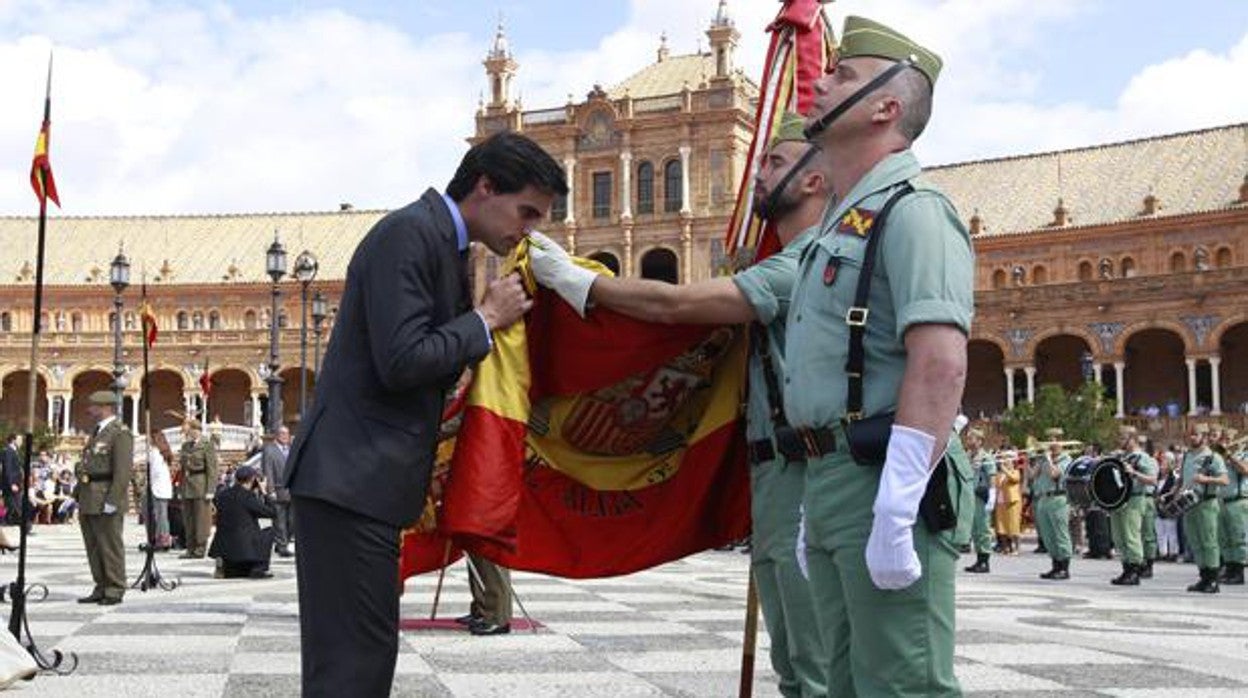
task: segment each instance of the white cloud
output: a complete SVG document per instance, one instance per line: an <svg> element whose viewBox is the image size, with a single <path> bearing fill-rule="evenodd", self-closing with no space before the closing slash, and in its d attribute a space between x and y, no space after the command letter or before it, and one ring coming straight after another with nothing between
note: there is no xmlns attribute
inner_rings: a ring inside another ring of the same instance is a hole
<svg viewBox="0 0 1248 698"><path fill-rule="evenodd" d="M68 214L332 209L342 200L366 207L395 207L448 180L470 134L478 95L486 88L482 64L487 26L474 28L478 38L452 31L416 37L342 11L311 11L260 18L241 17L224 4L113 0L86 2L0 1L0 96L0 213L28 214L34 206L26 174L42 105L43 73L49 47L56 44L53 162ZM1199 50L1139 70L1108 108L1040 99L1036 92L1042 76L1009 60L1020 51L1040 50L1056 29L1092 10L1084 0L894 0L888 3L840 0L828 7L837 25L846 14L868 14L922 39L945 58L947 67L938 89L936 115L918 150L926 162L935 163L1081 145L1243 120L1248 106L1248 36L1226 54ZM570 93L578 101L595 83L611 86L651 62L664 31L674 54L706 47L705 30L715 11L715 0L630 0L625 22L586 51L554 51L512 44L521 65L515 86L528 110L560 106ZM766 46L765 27L780 7L775 1L730 0L729 7L742 34L737 64L757 80Z"/></svg>

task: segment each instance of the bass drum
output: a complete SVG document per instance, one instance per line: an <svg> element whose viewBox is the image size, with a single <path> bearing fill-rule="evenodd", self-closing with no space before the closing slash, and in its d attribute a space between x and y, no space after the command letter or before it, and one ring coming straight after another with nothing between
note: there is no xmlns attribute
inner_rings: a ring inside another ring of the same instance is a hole
<svg viewBox="0 0 1248 698"><path fill-rule="evenodd" d="M1067 495L1073 506L1095 507L1108 512L1114 511L1127 503L1130 497L1130 483L1124 463L1118 458L1113 456L1098 458L1090 456L1084 456L1075 460L1068 468L1065 479Z"/></svg>
<svg viewBox="0 0 1248 698"><path fill-rule="evenodd" d="M1187 488L1163 498L1159 496L1157 503L1158 515L1165 519L1180 519L1188 511L1200 503L1201 499L1195 489Z"/></svg>

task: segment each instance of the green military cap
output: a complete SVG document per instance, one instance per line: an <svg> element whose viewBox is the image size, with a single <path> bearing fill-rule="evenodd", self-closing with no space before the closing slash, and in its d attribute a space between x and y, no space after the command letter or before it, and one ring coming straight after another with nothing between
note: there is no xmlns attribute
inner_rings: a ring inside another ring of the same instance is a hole
<svg viewBox="0 0 1248 698"><path fill-rule="evenodd" d="M779 142L792 141L808 142L804 134L804 128L805 118L796 112L785 111L781 116L767 148L774 148Z"/></svg>
<svg viewBox="0 0 1248 698"><path fill-rule="evenodd" d="M838 52L840 58L871 56L897 61L910 58L915 67L928 78L929 82L934 86L943 64L940 57L897 31L877 22L859 16L848 16L845 21L841 42Z"/></svg>
<svg viewBox="0 0 1248 698"><path fill-rule="evenodd" d="M1209 433L1210 429L1209 425L1206 423L1197 423L1192 426L1191 431L1196 434L1205 435Z"/></svg>
<svg viewBox="0 0 1248 698"><path fill-rule="evenodd" d="M99 405L116 406L117 402L117 396L114 392L105 390L100 390L94 392L89 395L88 399L91 404Z"/></svg>
<svg viewBox="0 0 1248 698"><path fill-rule="evenodd" d="M968 438L976 438L982 440L984 439L984 435L983 431L978 428L971 428L967 430L966 434Z"/></svg>

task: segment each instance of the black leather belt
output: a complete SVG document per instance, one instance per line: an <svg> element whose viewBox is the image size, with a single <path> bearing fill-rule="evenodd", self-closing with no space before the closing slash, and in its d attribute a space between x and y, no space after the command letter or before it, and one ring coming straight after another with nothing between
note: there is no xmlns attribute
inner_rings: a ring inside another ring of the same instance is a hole
<svg viewBox="0 0 1248 698"><path fill-rule="evenodd" d="M85 484L93 482L111 482L113 478L112 474L95 476L88 474L83 474L80 478L80 482Z"/></svg>
<svg viewBox="0 0 1248 698"><path fill-rule="evenodd" d="M750 461L755 464L765 463L774 460L776 455L776 451L771 439L761 439L752 441L747 444Z"/></svg>
<svg viewBox="0 0 1248 698"><path fill-rule="evenodd" d="M796 459L809 458L819 458L836 451L837 447L837 438L833 429L829 427L819 427L813 428L784 426L777 429L775 437L778 450L787 457Z"/></svg>
<svg viewBox="0 0 1248 698"><path fill-rule="evenodd" d="M1243 500L1248 499L1248 494L1243 496L1231 497L1223 498L1222 501L1225 502L1231 502Z"/></svg>

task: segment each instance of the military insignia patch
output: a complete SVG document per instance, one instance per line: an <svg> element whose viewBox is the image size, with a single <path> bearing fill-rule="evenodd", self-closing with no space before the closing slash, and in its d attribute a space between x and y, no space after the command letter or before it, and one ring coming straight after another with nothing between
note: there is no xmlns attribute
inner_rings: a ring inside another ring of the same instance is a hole
<svg viewBox="0 0 1248 698"><path fill-rule="evenodd" d="M823 283L827 286L831 286L834 284L839 268L839 260L835 258L830 259L825 267L823 274Z"/></svg>
<svg viewBox="0 0 1248 698"><path fill-rule="evenodd" d="M874 222L876 212L855 207L850 209L841 219L837 227L837 233L854 235L860 237L866 237L869 233Z"/></svg>

